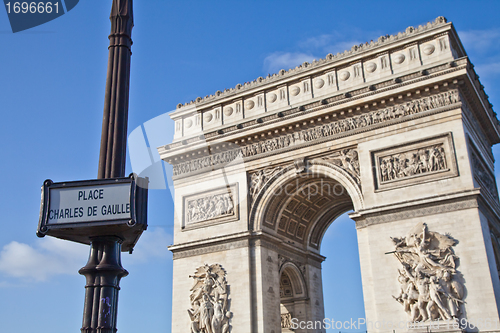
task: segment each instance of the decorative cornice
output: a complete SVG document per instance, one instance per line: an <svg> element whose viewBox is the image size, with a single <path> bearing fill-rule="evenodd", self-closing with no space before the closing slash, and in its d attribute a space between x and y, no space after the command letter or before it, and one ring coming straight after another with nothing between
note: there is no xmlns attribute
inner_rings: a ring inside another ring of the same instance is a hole
<svg viewBox="0 0 500 333"><path fill-rule="evenodd" d="M356 228L359 229L378 224L409 219L413 218L450 212L478 207L478 201L477 194L473 194L466 196L458 197L451 199L437 201L433 201L425 203L409 204L408 206L364 215L358 216L351 215L350 217L356 221Z"/></svg>
<svg viewBox="0 0 500 333"><path fill-rule="evenodd" d="M266 78L260 77L251 82L247 82L243 84L237 84L234 88L226 89L223 91L218 91L213 94L203 97L199 97L192 101L184 104L177 104L177 110L187 106L199 105L217 100L226 97L231 96L246 90L250 90L272 82L276 82L284 78L311 70L326 64L333 63L337 61L356 56L380 47L392 44L398 41L404 40L436 28L446 25L447 21L444 17L440 16L425 25L420 25L417 27L410 26L406 30L395 35L390 35L380 36L377 41L372 41L352 46L352 48L341 53L334 55L330 53L323 59L315 60L311 63L306 62L294 68L287 70L282 69L276 74L269 74Z"/></svg>
<svg viewBox="0 0 500 333"><path fill-rule="evenodd" d="M469 104L469 109L477 120L486 134L489 140L487 141L490 145L495 144L500 142L500 121L498 120L496 112L493 111L493 106L489 101L489 97L484 90L484 86L479 82L479 77L475 71L473 65L469 62L466 68L469 79L465 85L463 81L460 88L466 99ZM480 111L484 109L484 113Z"/></svg>
<svg viewBox="0 0 500 333"><path fill-rule="evenodd" d="M309 264L317 268L321 268L321 262L327 258L317 253L310 252L296 251L286 249L275 242L270 241L262 238L254 239L253 246L260 246L276 252L280 255L288 258L293 260L294 262L304 264Z"/></svg>
<svg viewBox="0 0 500 333"><path fill-rule="evenodd" d="M246 248L260 246L265 247L289 258L293 258L295 261L303 263L307 260L307 263L319 268L321 268L321 262L326 259L319 254L307 251L306 254L300 250L295 250L276 237L266 234L254 234L246 233L239 237L221 240L215 240L211 242L197 242L186 244L179 244L170 246L169 249L173 254L173 260L202 255L211 253L231 250L241 248Z"/></svg>
<svg viewBox="0 0 500 333"><path fill-rule="evenodd" d="M173 253L173 260L194 256L198 256L210 253L216 252L220 252L239 248L248 247L249 245L249 239L244 239L242 240L230 241L226 241L226 242L213 245L206 245L198 247L185 250L184 249L174 250L170 249Z"/></svg>
<svg viewBox="0 0 500 333"><path fill-rule="evenodd" d="M415 118L419 116L425 116L436 111L442 112L452 107L460 107L460 98L457 90L450 91L394 105L381 110L373 111L363 114L327 123L294 133L290 133L260 142L255 143L181 163L173 164L173 177L198 171L210 171L233 161L239 157L249 160L280 151L284 152L291 148L295 149L305 147L335 138L351 135Z"/></svg>
<svg viewBox="0 0 500 333"><path fill-rule="evenodd" d="M209 142L213 140L219 140L244 130L249 130L261 127L263 124L268 125L275 124L314 112L360 100L364 100L377 94L391 91L406 86L440 77L448 74L466 69L470 64L467 58L462 58L446 64L443 64L429 68L424 71L420 70L416 72L404 75L371 85L352 90L347 93L336 92L333 96L307 103L299 107L290 108L277 113L265 114L260 118L247 120L243 119L241 123L219 129L215 129L206 131L201 135L188 138L158 147L160 155L167 155L170 157L161 157L170 164L176 150L183 149L189 145ZM352 111L352 107L346 110L335 110L341 114ZM428 87L422 87L418 90L423 90L427 91ZM366 110L367 105L363 106Z"/></svg>

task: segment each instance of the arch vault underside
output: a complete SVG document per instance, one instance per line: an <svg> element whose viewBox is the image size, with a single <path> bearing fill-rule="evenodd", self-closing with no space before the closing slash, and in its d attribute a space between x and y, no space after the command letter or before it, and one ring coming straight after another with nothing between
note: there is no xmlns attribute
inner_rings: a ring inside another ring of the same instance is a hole
<svg viewBox="0 0 500 333"><path fill-rule="evenodd" d="M355 196L360 193L359 189L356 184L348 179L349 176L334 165L315 165L311 163L299 173L295 168L276 172L275 180L269 180L266 187L255 200L254 208L250 215L250 227L255 230L266 229L270 232L280 236L288 242L300 244L306 249L319 251L320 243L323 235L330 223L342 214L354 208L352 199L345 187L338 181L330 177L331 172L341 176L355 191ZM357 202L361 203L361 196Z"/></svg>

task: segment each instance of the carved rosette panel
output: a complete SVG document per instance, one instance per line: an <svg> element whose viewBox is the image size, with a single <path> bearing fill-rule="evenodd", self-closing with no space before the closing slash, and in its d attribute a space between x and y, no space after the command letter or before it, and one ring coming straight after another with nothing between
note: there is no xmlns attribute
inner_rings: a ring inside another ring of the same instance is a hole
<svg viewBox="0 0 500 333"><path fill-rule="evenodd" d="M424 112L460 102L460 97L457 90L451 90L446 92L417 99L378 110L369 112L335 121L327 122L314 127L293 133L286 134L270 139L243 146L238 148L180 163L173 165L173 175L176 176L205 169L210 170L214 167L220 167L235 160L240 157L247 158L271 152L298 145L318 141L330 137L387 122L396 119L400 119Z"/></svg>
<svg viewBox="0 0 500 333"><path fill-rule="evenodd" d="M211 265L205 264L197 268L194 274L189 276L194 280L190 292L190 300L191 306L187 311L191 321L190 328L190 332L197 333L227 333L231 331L230 319L233 314L229 311L230 303L228 298L229 292L229 287L226 280L226 273L220 264L213 264Z"/></svg>
<svg viewBox="0 0 500 333"><path fill-rule="evenodd" d="M462 275L457 269L459 258L455 255L453 247L457 244L457 240L453 239L450 235L429 231L425 223L418 223L407 235L397 238L391 238L395 247L392 252L401 264L399 271L398 280L400 287L400 293L393 298L401 304L412 322L422 322L442 320L451 320L464 314L463 307L465 294Z"/></svg>
<svg viewBox="0 0 500 333"><path fill-rule="evenodd" d="M237 190L237 184L234 184L227 187L224 187L200 194L189 196L183 198L184 205L183 228L188 228L201 226L205 226L209 223L217 223L226 222L238 219L238 210L239 210Z"/></svg>
<svg viewBox="0 0 500 333"><path fill-rule="evenodd" d="M376 182L376 189L381 190L411 185L412 184L420 184L426 181L433 181L458 175L451 134L450 133L436 137L425 139L378 151L372 153L372 157L374 165Z"/></svg>

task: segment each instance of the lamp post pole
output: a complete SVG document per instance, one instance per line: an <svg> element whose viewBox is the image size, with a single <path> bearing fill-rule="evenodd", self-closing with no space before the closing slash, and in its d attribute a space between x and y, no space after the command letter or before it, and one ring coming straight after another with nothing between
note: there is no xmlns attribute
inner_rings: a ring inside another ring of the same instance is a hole
<svg viewBox="0 0 500 333"><path fill-rule="evenodd" d="M133 0L113 0L110 17L111 27L106 87L98 174L99 179L125 177L127 129L129 93L131 48L132 43L131 36L133 24ZM86 277L85 297L82 328L81 333L116 333L116 328L119 284L121 278L127 276L128 272L121 266L121 249L122 239L113 235L92 238L88 263L78 272Z"/></svg>

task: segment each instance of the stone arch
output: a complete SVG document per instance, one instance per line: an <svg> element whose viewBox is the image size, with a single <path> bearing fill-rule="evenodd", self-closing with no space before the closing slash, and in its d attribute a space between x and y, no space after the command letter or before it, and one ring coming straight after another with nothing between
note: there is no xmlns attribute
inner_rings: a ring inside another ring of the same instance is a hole
<svg viewBox="0 0 500 333"><path fill-rule="evenodd" d="M291 318L298 318L305 319L307 312L307 304L309 296L307 284L302 271L294 262L289 261L285 261L280 268L279 272L280 282L280 305L281 327L281 332L293 332L291 329Z"/></svg>
<svg viewBox="0 0 500 333"><path fill-rule="evenodd" d="M290 284L292 288L293 294L292 296L294 299L299 298L304 298L304 299L308 297L308 293L307 286L303 274L300 270L298 266L294 263L290 261L286 261L281 267L279 271L280 281L280 297L282 298L281 282L281 278L285 273L290 280Z"/></svg>
<svg viewBox="0 0 500 333"><path fill-rule="evenodd" d="M274 174L265 184L255 197L250 214L249 224L250 230L260 230L265 229L269 232L286 236L290 239L290 242L301 243L306 247L310 247L319 252L319 244L323 235L330 223L342 214L351 209L358 211L364 208L364 203L362 193L356 179L347 172L337 165L316 159L309 161L304 171L299 173L294 166L284 168ZM301 209L299 205L303 206L302 211L294 215L289 212ZM314 193L313 189L317 189L319 193ZM305 206L299 202L306 202ZM322 193L326 189L328 193ZM284 226L288 223L288 227Z"/></svg>
<svg viewBox="0 0 500 333"><path fill-rule="evenodd" d="M361 188L349 173L337 165L319 160L313 160L309 163L311 164L310 171L322 174L334 179L344 186L351 198L353 202L354 210L358 211L364 208L364 202L362 193Z"/></svg>

